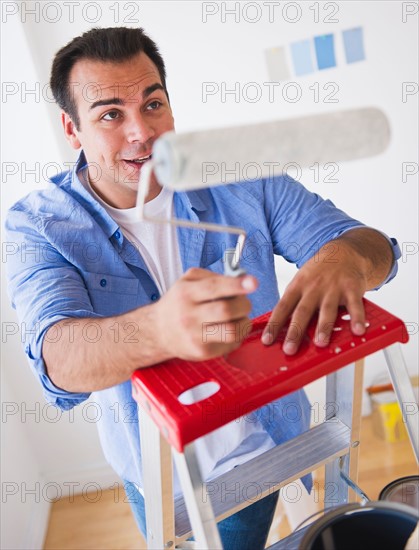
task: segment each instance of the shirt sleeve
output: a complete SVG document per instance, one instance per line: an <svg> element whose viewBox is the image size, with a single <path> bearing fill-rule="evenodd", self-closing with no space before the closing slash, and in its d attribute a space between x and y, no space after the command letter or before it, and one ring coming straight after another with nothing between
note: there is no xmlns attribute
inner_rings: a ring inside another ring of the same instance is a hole
<svg viewBox="0 0 419 550"><path fill-rule="evenodd" d="M16 310L22 329L22 343L31 368L40 381L47 401L64 410L68 410L87 399L91 393L71 393L56 387L49 378L42 354L42 345L49 327L66 318L69 322L60 332L59 327L47 336L55 342L64 337L63 330L71 331L78 318L93 317L102 317L93 311L87 290L77 269L62 256L43 236L39 220L27 212L14 208L9 211L5 226L7 254L5 258L9 293L13 306Z"/></svg>
<svg viewBox="0 0 419 550"><path fill-rule="evenodd" d="M323 245L350 230L359 227L367 227L361 222L353 218L335 206L332 201L321 198L318 194L310 192L300 183L288 176L284 176L264 181L265 201L265 210L273 241L273 247L274 253L282 256L288 261L296 264L298 269L317 252ZM401 256L400 249L396 239L390 238L385 234L380 232L388 240L393 252L393 265L387 277L374 291L394 278L398 270L397 261Z"/></svg>

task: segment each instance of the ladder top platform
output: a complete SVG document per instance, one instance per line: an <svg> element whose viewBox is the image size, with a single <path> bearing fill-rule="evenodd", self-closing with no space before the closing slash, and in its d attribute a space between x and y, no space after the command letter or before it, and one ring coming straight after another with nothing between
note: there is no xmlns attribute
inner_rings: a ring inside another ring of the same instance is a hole
<svg viewBox="0 0 419 550"><path fill-rule="evenodd" d="M134 399L146 410L171 445L182 453L184 446L200 437L285 395L303 387L307 384L355 361L397 342L408 342L407 329L401 320L364 298L364 304L367 324L366 333L362 336L354 336L350 329L349 316L344 308L340 308L330 344L325 348L314 346L313 339L316 328L317 318L312 319L301 347L295 356L287 356L282 351L282 344L287 329L282 330L278 340L267 348L259 340L270 316L269 312L253 320L249 334L240 347L225 357L199 362L195 362L173 359L154 366L137 370L132 377ZM192 404L183 404L189 397L183 393L211 381L212 387L220 389L208 397Z"/></svg>

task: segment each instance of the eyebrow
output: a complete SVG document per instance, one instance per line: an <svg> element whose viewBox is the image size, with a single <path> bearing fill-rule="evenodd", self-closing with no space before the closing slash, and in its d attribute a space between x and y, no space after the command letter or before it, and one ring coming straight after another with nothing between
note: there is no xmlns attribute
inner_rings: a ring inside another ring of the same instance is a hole
<svg viewBox="0 0 419 550"><path fill-rule="evenodd" d="M127 103L123 99L116 97L107 99L103 99L93 102L89 108L91 110L97 107L112 105L124 105ZM142 93L143 100L145 99L155 91L160 90L165 91L164 87L159 83L155 83L146 88Z"/></svg>

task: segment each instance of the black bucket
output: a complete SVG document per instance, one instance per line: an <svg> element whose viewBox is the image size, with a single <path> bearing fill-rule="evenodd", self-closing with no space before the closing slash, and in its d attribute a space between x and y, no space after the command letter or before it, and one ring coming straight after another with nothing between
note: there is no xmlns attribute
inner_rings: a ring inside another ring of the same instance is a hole
<svg viewBox="0 0 419 550"><path fill-rule="evenodd" d="M400 478L393 481L386 486L384 488L380 493L379 500L390 502L396 502L410 506L419 513L419 475L413 475Z"/></svg>
<svg viewBox="0 0 419 550"><path fill-rule="evenodd" d="M354 503L338 507L328 512L321 518L308 527L300 546L300 550L352 550L356 549L387 550L403 550L410 536L414 530L419 520L419 513L407 506L400 504L392 504L385 502L369 502L365 505Z"/></svg>

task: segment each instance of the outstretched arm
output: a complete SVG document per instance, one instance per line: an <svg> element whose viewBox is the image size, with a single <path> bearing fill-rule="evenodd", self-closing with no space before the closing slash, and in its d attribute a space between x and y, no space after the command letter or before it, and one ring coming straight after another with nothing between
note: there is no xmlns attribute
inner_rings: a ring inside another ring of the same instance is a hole
<svg viewBox="0 0 419 550"><path fill-rule="evenodd" d="M269 322L262 336L262 342L268 345L274 342L284 324L291 318L290 324L283 346L284 353L291 355L296 353L312 316L319 311L315 340L316 345L324 348L329 342L340 304L346 306L350 315L352 332L357 335L362 335L365 331L365 318L362 298L365 292L381 284L390 272L394 259L391 247L387 239L378 231L368 228L357 228L348 231L338 238L326 244L309 260L303 265L288 286L283 296L274 309Z"/></svg>

